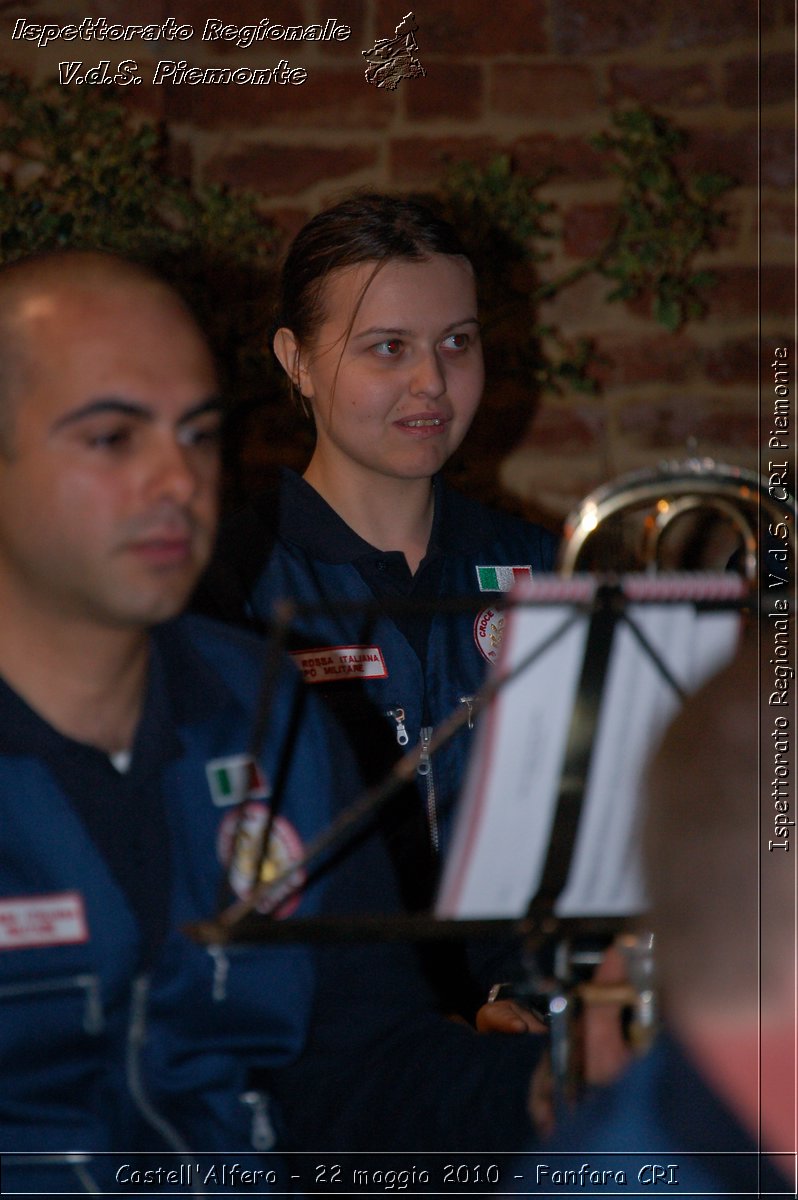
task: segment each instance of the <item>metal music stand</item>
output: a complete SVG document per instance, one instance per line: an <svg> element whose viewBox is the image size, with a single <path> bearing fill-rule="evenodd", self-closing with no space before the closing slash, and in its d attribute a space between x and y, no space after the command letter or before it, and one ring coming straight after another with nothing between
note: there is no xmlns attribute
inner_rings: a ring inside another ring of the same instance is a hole
<svg viewBox="0 0 798 1200"><path fill-rule="evenodd" d="M570 1023L579 1003L624 1003L632 1015L631 1028L642 1046L654 1021L651 935L627 932L623 938L631 987L588 984L589 969L599 961L607 934L631 929L647 908L637 837L643 772L650 751L684 698L731 658L740 632L737 610L747 591L737 576L725 575L626 576L612 582L589 576L534 581L518 586L515 608L506 620L497 673L509 678L480 724L472 765L461 799L436 911L445 918L539 916L553 926L554 962L549 978L540 980L535 953L529 955L529 975L512 993L548 1014L556 1079L565 1093L572 1078ZM520 677L516 671L540 645L546 647Z"/></svg>
<svg viewBox="0 0 798 1200"><path fill-rule="evenodd" d="M392 797L414 778L420 748L407 751L383 783L360 797L308 846L304 859L267 884L259 884L247 898L221 908L217 916L191 926L190 935L203 943L354 940L434 940L504 934L524 935L532 942L575 931L611 932L621 928L630 914L628 906L592 907L587 912L558 904L577 845L600 711L612 655L622 630L637 643L671 691L680 692L680 683L631 611L646 605L690 605L698 612L739 611L749 591L737 575L629 577L618 578L541 576L517 589L509 600L505 646L516 648L504 654L468 713L461 708L435 730L429 750L435 752L475 713L491 704L491 711L481 723L496 733L497 721L507 723L516 703L511 698L547 656L558 655L565 639L581 628L582 658L574 674L564 758L550 808L556 803L555 829L539 881L522 902L498 912L451 910L451 865L457 862L458 831L454 838L436 914L278 919L262 915L271 895L285 902L287 881L300 868L309 875L330 852L346 844ZM463 801L463 813L470 810L485 756L484 736L475 750ZM547 611L548 616L543 637L517 638L514 631L526 622ZM458 829L467 828L468 818L462 816ZM702 680L688 680L687 691Z"/></svg>

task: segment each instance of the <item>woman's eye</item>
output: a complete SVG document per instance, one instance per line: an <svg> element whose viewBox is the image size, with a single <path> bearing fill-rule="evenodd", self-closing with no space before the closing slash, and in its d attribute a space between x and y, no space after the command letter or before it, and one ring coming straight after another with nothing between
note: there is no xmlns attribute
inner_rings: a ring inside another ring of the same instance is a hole
<svg viewBox="0 0 798 1200"><path fill-rule="evenodd" d="M398 339L389 339L374 345L373 349L377 354L383 357L396 357L401 351L403 347L403 343Z"/></svg>
<svg viewBox="0 0 798 1200"><path fill-rule="evenodd" d="M465 350L469 345L471 340L469 334L462 332L452 334L443 340L443 345L445 348L457 351Z"/></svg>

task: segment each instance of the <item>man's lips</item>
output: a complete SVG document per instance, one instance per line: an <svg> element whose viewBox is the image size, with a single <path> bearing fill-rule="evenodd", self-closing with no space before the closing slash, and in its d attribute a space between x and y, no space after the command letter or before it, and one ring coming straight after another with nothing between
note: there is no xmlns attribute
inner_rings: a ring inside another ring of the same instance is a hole
<svg viewBox="0 0 798 1200"><path fill-rule="evenodd" d="M193 537L187 533L181 534L165 533L151 535L137 540L128 544L128 549L138 557L154 565L173 565L189 561L193 556Z"/></svg>

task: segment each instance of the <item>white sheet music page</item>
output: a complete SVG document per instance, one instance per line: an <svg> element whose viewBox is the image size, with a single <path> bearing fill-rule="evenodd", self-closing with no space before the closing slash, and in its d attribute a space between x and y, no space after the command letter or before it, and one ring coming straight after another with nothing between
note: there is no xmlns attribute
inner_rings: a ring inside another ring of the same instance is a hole
<svg viewBox="0 0 798 1200"><path fill-rule="evenodd" d="M551 603L556 593L549 587L547 603L535 603L537 580L518 588L517 598L529 601L508 614L497 672L510 675L530 656L534 661L501 689L480 723L436 908L440 917L491 918L523 916L538 888L551 841L571 721L585 654L589 615L573 605ZM651 581L623 581L627 597L648 602L630 602L627 612L639 635L622 619L616 627L594 738L577 837L566 884L554 907L557 916L626 916L645 910L645 896L638 854L638 831L643 768L662 731L679 706L679 697L643 643L647 643L682 690L691 693L732 657L739 635L739 614L734 611L698 611L692 602L675 602L683 593L711 599L735 595L741 583L736 577L721 577L715 588L704 576L659 583L659 591L674 602L656 604ZM562 634L546 646L559 629Z"/></svg>
<svg viewBox="0 0 798 1200"><path fill-rule="evenodd" d="M439 894L437 914L449 917L484 917L515 916L524 912L529 899L531 880L539 876L548 846L568 733L588 626L587 611L581 614L569 603L514 607L506 617L500 657L494 670L500 675L508 674L561 630L565 630L515 678L503 687L481 718ZM580 593L589 608L594 589L592 579ZM524 594L537 589L535 581L524 586Z"/></svg>

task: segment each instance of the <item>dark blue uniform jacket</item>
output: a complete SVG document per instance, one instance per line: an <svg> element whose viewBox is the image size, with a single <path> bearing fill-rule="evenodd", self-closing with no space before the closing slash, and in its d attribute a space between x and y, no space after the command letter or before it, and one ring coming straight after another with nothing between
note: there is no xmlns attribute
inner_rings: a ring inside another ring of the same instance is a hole
<svg viewBox="0 0 798 1200"><path fill-rule="evenodd" d="M290 666L283 664L275 681L265 739L256 764L246 760L264 652L259 640L196 617L175 621L154 632L149 689L129 772L120 780L104 754L59 735L0 683L0 1138L4 1188L44 1194L62 1190L113 1192L119 1160L102 1152L253 1153L281 1144L312 1148L518 1146L526 1130L525 1093L538 1046L514 1039L480 1038L435 1017L411 961L400 947L355 946L316 953L304 945L239 945L210 949L187 936L184 928L249 889L267 814L273 814L270 860L278 868L296 857L342 803L336 767L349 777L343 741ZM371 907L376 891L384 896L386 872L379 844L364 842L340 864L284 901L280 918ZM236 815L235 796L244 795L244 820Z"/></svg>
<svg viewBox="0 0 798 1200"><path fill-rule="evenodd" d="M222 530L215 562L203 585L200 604L207 611L226 620L271 622L278 602L287 599L299 608L288 629L288 646L309 685L320 692L345 724L367 782L379 780L402 750L428 738L432 729L458 708L469 705L498 649L502 628L501 595L519 575L552 570L557 540L546 530L468 499L435 479L435 518L427 556L412 578L402 553L379 551L358 537L310 486L291 471L283 471L278 489L252 504ZM419 787L432 844L444 850L472 739L467 726L420 768Z"/></svg>

